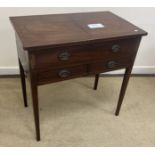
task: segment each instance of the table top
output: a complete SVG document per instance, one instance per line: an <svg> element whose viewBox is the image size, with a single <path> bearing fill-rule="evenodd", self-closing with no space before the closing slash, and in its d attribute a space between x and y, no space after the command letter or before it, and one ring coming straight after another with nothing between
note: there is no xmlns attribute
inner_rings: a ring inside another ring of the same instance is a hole
<svg viewBox="0 0 155 155"><path fill-rule="evenodd" d="M106 11L107 12L96 12L80 13L62 14L42 15L24 16L10 17L11 22L15 30L23 45L23 48L28 50L29 49L47 47L52 47L70 45L74 45L84 43L94 42L113 39L118 38L130 37L146 35L148 33L143 30L125 20L114 14L110 12Z"/></svg>

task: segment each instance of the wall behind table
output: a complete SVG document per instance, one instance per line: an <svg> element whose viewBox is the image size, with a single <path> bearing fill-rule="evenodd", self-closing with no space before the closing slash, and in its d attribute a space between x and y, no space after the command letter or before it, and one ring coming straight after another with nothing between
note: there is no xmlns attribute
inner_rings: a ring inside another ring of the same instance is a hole
<svg viewBox="0 0 155 155"><path fill-rule="evenodd" d="M0 75L17 74L18 74L18 68L17 53L16 49L15 38L13 29L9 20L9 16L33 15L40 14L46 14L63 13L80 12L101 11L107 11L107 10L111 11L124 18L145 30L149 33L149 35L145 37L143 37L139 50L136 60L134 68L133 73L142 74L155 74L155 29L154 31L155 25L155 17L154 19L155 12L155 8L107 8L109 7L101 8L35 8L29 7L31 8L0 8ZM114 73L122 73L122 71L118 71Z"/></svg>

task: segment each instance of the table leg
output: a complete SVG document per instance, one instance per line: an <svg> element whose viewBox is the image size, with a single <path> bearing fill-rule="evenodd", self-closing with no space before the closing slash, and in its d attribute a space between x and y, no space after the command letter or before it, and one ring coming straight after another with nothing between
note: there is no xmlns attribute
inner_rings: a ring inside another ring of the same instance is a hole
<svg viewBox="0 0 155 155"><path fill-rule="evenodd" d="M36 140L39 141L40 141L40 128L39 115L39 111L38 96L38 88L36 83L31 80L31 87L32 101L33 106L34 118L35 123L36 135Z"/></svg>
<svg viewBox="0 0 155 155"><path fill-rule="evenodd" d="M123 99L125 95L126 90L130 76L131 75L132 67L128 67L130 68L126 68L126 69L123 80L120 93L118 102L117 107L115 114L117 116L118 116L120 111L123 100Z"/></svg>
<svg viewBox="0 0 155 155"><path fill-rule="evenodd" d="M99 78L99 74L96 74L95 76L94 89L95 90L97 90L98 82Z"/></svg>
<svg viewBox="0 0 155 155"><path fill-rule="evenodd" d="M25 76L23 67L19 59L19 67L20 73L21 83L23 96L24 102L24 106L27 107L27 100L26 87Z"/></svg>

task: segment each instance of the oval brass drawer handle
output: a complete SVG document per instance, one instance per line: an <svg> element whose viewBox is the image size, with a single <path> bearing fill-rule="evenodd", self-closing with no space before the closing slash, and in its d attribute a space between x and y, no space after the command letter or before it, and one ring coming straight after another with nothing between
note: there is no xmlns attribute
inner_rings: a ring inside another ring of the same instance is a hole
<svg viewBox="0 0 155 155"><path fill-rule="evenodd" d="M58 56L59 60L60 60L64 61L69 60L69 59L71 55L69 52L65 51L66 52L61 52Z"/></svg>
<svg viewBox="0 0 155 155"><path fill-rule="evenodd" d="M115 44L115 45L112 46L112 52L116 53L120 51L121 49L120 45Z"/></svg>
<svg viewBox="0 0 155 155"><path fill-rule="evenodd" d="M71 72L69 70L63 69L65 70L60 70L58 74L61 78L64 78L69 77Z"/></svg>
<svg viewBox="0 0 155 155"><path fill-rule="evenodd" d="M110 61L107 63L107 67L111 69L112 68L116 67L118 64L116 61Z"/></svg>

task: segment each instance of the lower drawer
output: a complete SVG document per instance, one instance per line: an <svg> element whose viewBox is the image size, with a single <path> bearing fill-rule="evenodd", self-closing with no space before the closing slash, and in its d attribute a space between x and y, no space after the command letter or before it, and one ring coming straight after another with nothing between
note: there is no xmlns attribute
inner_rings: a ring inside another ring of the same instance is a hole
<svg viewBox="0 0 155 155"><path fill-rule="evenodd" d="M100 73L108 71L111 71L127 67L131 65L132 63L132 62L131 58L127 57L128 58L121 58L112 60L114 59L110 59L106 61L102 61L90 64L88 68L88 72L91 74L96 73Z"/></svg>
<svg viewBox="0 0 155 155"><path fill-rule="evenodd" d="M53 82L62 81L64 80L71 79L71 78L83 76L88 74L87 69L87 65L79 65L77 66L64 68L54 69L43 71L39 72L38 74L37 72L38 84L44 84L50 82L48 83Z"/></svg>

